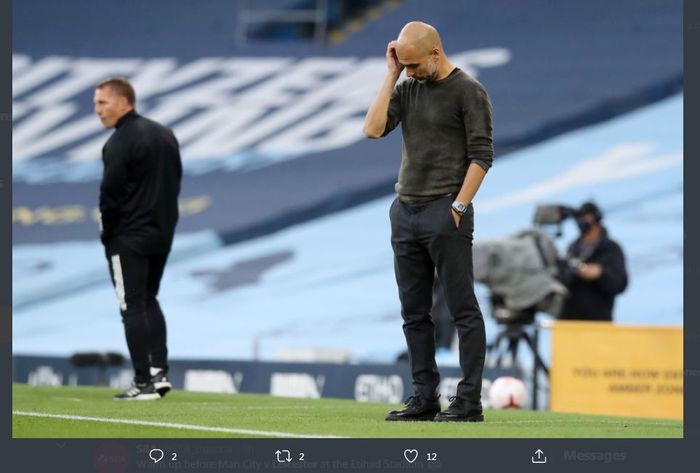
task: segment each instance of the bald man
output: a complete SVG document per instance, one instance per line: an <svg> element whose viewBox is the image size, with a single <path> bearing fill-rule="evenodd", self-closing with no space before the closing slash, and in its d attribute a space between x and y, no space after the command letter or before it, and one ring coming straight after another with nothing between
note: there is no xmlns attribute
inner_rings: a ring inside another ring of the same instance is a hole
<svg viewBox="0 0 700 473"><path fill-rule="evenodd" d="M397 40L389 42L386 49L387 71L384 81L366 116L363 131L370 138L384 137L401 122L403 141L402 159L396 186L397 197L391 205L390 214L396 278L402 307L403 329L407 341L414 392L402 409L390 412L385 419L391 421L483 421L480 395L485 351L485 334L483 318L474 291L472 255L473 227L474 223L472 201L493 159L491 107L487 93L480 83L452 64L444 52L438 32L431 26L421 22L411 22L402 29ZM441 412L437 391L440 379L435 359L435 330L431 315L432 289L435 270L443 285L445 298L459 337L459 356L463 377L447 410ZM403 69L409 79L396 84Z"/></svg>

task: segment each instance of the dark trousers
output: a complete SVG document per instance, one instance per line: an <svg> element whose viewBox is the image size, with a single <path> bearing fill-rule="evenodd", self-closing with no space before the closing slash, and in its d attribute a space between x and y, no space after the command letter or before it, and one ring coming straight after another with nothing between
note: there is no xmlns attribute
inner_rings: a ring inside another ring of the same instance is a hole
<svg viewBox="0 0 700 473"><path fill-rule="evenodd" d="M162 311L156 298L168 255L164 254L144 256L137 254L114 242L105 248L111 277L115 289L125 331L127 344L135 373L135 381L141 383L150 381L150 366L162 368L167 371L166 325Z"/></svg>
<svg viewBox="0 0 700 473"><path fill-rule="evenodd" d="M455 197L451 196L422 203L404 203L396 199L390 209L392 232L391 240L394 253L395 271L402 308L403 328L408 347L409 359L415 391L429 398L434 398L440 379L435 359L435 328L431 317L432 293L435 270L441 283L451 318L457 329L458 336L460 365L463 372L463 379L459 382L456 395L475 407L480 403L482 375L485 356L485 332L483 318L474 291L472 252L473 226L473 208L471 204L457 228L450 209Z"/></svg>
<svg viewBox="0 0 700 473"><path fill-rule="evenodd" d="M435 278L432 297L433 297L431 314L435 327L436 348L450 349L452 344L456 329L453 324L449 309L446 302L443 289L438 277Z"/></svg>

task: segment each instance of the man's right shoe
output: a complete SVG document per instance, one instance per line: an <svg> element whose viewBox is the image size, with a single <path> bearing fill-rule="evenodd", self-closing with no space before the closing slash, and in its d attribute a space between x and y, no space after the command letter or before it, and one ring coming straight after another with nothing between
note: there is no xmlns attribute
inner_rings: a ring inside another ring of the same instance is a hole
<svg viewBox="0 0 700 473"><path fill-rule="evenodd" d="M447 410L438 413L433 419L437 422L483 422L484 420L483 411L481 405L475 406L471 406L462 398L455 396L448 399L452 402L451 403Z"/></svg>
<svg viewBox="0 0 700 473"><path fill-rule="evenodd" d="M155 389L160 396L163 397L172 389L172 385L167 376L167 372L160 370L151 378L151 382L154 386Z"/></svg>
<svg viewBox="0 0 700 473"><path fill-rule="evenodd" d="M115 400L153 400L160 399L160 396L152 383L138 383L134 382L130 388L123 393L117 394L114 397Z"/></svg>
<svg viewBox="0 0 700 473"><path fill-rule="evenodd" d="M403 409L392 411L386 416L385 420L390 421L432 421L436 414L440 412L441 408L438 397L428 399L419 394L416 394L408 398Z"/></svg>

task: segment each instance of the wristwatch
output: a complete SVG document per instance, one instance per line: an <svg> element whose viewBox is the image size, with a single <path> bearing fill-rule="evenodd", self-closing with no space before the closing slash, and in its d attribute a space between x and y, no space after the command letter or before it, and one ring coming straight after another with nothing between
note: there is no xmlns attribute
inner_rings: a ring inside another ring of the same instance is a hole
<svg viewBox="0 0 700 473"><path fill-rule="evenodd" d="M462 202L455 200L452 204L452 209L462 216L465 214L468 208L468 205L467 205Z"/></svg>

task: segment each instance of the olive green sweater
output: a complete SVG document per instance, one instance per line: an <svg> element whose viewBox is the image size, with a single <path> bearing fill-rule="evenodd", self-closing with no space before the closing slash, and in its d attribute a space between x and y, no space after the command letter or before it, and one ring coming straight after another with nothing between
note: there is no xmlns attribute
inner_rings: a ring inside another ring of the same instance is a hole
<svg viewBox="0 0 700 473"><path fill-rule="evenodd" d="M410 78L396 85L390 102L386 127L382 136L386 135L401 122L403 139L402 158L396 190L403 201L419 200L459 192L464 180L469 164L473 161L486 171L490 168L493 158L492 129L492 110L488 96L482 84L456 67L447 77L441 80L421 82Z"/></svg>

